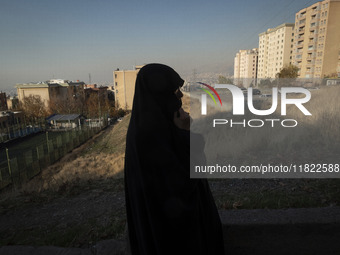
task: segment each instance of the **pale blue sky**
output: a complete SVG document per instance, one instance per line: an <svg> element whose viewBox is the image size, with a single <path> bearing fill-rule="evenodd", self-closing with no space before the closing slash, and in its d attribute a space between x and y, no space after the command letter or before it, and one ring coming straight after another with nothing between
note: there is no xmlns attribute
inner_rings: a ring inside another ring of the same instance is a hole
<svg viewBox="0 0 340 255"><path fill-rule="evenodd" d="M198 72L223 72L232 74L233 60L238 49L250 49L258 46L258 34L269 28L285 23L293 23L295 12L312 4L317 0L237 0L233 1L219 0L185 0L175 1L153 0L127 1L91 0L0 0L0 90L7 91L12 89L16 83L47 80L53 78L88 81L88 74L91 73L92 81L99 83L106 81L112 82L112 71L117 68L130 70L135 65L153 62L158 62L170 65L182 75L190 74L194 68Z"/></svg>

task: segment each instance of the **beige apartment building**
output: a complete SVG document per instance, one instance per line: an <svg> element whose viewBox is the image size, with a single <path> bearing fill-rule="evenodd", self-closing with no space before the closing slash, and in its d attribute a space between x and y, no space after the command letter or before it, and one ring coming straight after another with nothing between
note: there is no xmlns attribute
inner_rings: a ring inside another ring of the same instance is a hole
<svg viewBox="0 0 340 255"><path fill-rule="evenodd" d="M255 48L251 50L241 50L237 53L235 58L234 59L234 83L239 86L243 86L243 87L247 88L252 85L253 86L257 85L256 84L257 72L258 50L259 49Z"/></svg>
<svg viewBox="0 0 340 255"><path fill-rule="evenodd" d="M296 13L295 22L295 34L294 57L294 64L299 67L299 78L323 78L326 76L340 75L340 0L326 0L321 2L318 2Z"/></svg>
<svg viewBox="0 0 340 255"><path fill-rule="evenodd" d="M127 110L132 110L133 100L135 89L135 84L138 72L144 66L142 65L140 66L136 66L134 70L120 70L118 69L113 72L114 87L116 103L116 107L121 108Z"/></svg>
<svg viewBox="0 0 340 255"><path fill-rule="evenodd" d="M19 102L23 102L24 98L30 96L39 97L44 104L47 109L51 100L52 99L66 99L69 94L77 95L78 91L84 89L84 82L73 82L66 80L59 80L54 79L46 82L31 83L18 84L16 85Z"/></svg>
<svg viewBox="0 0 340 255"><path fill-rule="evenodd" d="M266 32L259 34L259 44L258 67L258 73L257 77L260 79L269 78L275 78L277 73L279 73L283 67L292 63L292 58L294 43L294 24L290 23L284 23L277 27L268 29Z"/></svg>

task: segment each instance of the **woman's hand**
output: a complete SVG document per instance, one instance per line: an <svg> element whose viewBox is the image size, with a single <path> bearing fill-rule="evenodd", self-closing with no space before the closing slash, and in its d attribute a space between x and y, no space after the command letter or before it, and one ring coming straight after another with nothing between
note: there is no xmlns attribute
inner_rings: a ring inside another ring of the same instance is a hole
<svg viewBox="0 0 340 255"><path fill-rule="evenodd" d="M191 119L190 115L181 108L180 108L178 112L175 112L174 115L174 123L177 127L181 129L190 130L191 120ZM178 113L179 111L179 116L178 117Z"/></svg>

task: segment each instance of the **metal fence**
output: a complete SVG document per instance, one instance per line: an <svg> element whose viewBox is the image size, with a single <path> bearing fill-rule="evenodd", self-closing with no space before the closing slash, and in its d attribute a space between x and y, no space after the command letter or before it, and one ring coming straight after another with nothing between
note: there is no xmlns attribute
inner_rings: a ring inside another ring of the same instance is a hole
<svg viewBox="0 0 340 255"><path fill-rule="evenodd" d="M31 134L38 133L47 128L43 124L39 123L36 123L38 124L28 125L26 126L22 124L16 124L6 128L0 128L0 142L4 142L12 140L19 137L23 137Z"/></svg>
<svg viewBox="0 0 340 255"><path fill-rule="evenodd" d="M3 154L0 158L0 190L11 184L15 187L19 187L33 177L40 173L41 170L52 164L65 155L86 141L105 127L106 125L101 126L89 127L84 127L56 133L55 132L47 133L46 131L46 138L42 141L36 143L30 149L26 149L22 151L18 150L16 151L15 156L11 156L11 149L6 148L0 152Z"/></svg>

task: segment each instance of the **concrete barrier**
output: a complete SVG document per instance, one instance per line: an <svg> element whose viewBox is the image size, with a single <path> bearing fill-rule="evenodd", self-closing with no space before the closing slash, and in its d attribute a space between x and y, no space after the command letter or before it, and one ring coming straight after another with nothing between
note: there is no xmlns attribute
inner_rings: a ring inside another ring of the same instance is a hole
<svg viewBox="0 0 340 255"><path fill-rule="evenodd" d="M255 255L259 254L264 255L268 254L273 255L340 255L340 207L326 207L322 208L282 209L276 210L257 209L255 210L224 210L219 212L223 226L225 246L225 254L232 255ZM71 255L75 254L84 255L94 254L99 255L122 255L126 254L126 242L121 240L104 240L87 249L71 248L49 247L11 246L5 246L0 248L0 255L38 255L42 254L57 255Z"/></svg>
<svg viewBox="0 0 340 255"><path fill-rule="evenodd" d="M327 207L325 208L291 209L269 210L234 210L220 211L223 228L226 254L241 255L252 254L283 254L330 255L340 254L340 207Z"/></svg>

